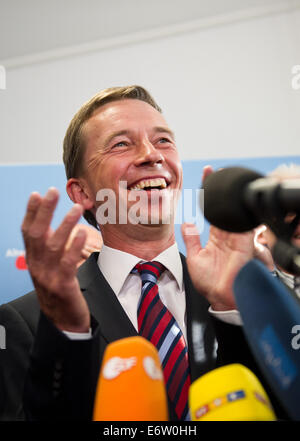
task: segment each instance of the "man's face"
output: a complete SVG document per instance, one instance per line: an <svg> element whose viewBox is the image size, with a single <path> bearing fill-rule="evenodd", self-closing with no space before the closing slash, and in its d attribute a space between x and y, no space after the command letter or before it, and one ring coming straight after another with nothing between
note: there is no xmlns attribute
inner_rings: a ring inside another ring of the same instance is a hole
<svg viewBox="0 0 300 441"><path fill-rule="evenodd" d="M84 160L86 165L84 175L93 199L95 208L99 207L100 202L95 199L99 190L108 189L112 190L116 196L117 224L119 212L119 203L126 205L128 212L136 213L136 210L132 210L139 200L138 194L143 196L139 205L138 215L143 214L151 224L150 212L154 213L155 223L162 223L162 200L168 201L182 186L182 168L175 143L174 136L161 113L148 104L140 100L128 99L109 103L99 108L85 124L83 132L86 148ZM120 181L126 182L126 187L120 190Z"/></svg>

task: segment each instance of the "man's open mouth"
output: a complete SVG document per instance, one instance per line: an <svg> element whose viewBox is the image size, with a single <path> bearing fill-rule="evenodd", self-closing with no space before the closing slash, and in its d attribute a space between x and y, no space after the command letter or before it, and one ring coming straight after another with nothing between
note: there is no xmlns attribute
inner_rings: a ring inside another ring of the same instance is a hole
<svg viewBox="0 0 300 441"><path fill-rule="evenodd" d="M128 187L129 190L148 190L157 189L159 190L167 188L169 184L166 180L167 179L163 178L159 177L160 178L147 178L139 181L133 184Z"/></svg>

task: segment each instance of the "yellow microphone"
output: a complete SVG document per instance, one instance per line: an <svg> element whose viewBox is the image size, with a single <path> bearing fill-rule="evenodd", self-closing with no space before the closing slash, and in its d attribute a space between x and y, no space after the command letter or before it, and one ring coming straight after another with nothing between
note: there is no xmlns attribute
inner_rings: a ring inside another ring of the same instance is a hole
<svg viewBox="0 0 300 441"><path fill-rule="evenodd" d="M108 345L105 351L98 381L95 399L93 417L93 421L168 421L168 406L163 374L158 353L154 345L141 336L136 336L118 340Z"/></svg>
<svg viewBox="0 0 300 441"><path fill-rule="evenodd" d="M189 403L192 421L275 421L276 417L268 397L257 377L247 368L240 364L231 364L216 369L202 376L192 383L189 390Z"/></svg>

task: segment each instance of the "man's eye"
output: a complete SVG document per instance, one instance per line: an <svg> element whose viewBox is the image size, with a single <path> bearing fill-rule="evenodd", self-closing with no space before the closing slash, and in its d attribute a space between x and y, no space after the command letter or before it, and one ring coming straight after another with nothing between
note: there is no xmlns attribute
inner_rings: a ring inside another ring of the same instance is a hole
<svg viewBox="0 0 300 441"><path fill-rule="evenodd" d="M167 143L172 142L167 138L163 138L165 137L159 139L160 144L161 143Z"/></svg>
<svg viewBox="0 0 300 441"><path fill-rule="evenodd" d="M113 147L122 147L127 145L128 144L124 141L121 141L113 145Z"/></svg>

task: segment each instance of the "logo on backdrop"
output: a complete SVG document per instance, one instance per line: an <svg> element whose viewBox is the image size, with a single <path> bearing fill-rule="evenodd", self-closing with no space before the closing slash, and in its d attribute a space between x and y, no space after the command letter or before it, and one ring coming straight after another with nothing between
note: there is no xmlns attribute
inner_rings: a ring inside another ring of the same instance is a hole
<svg viewBox="0 0 300 441"><path fill-rule="evenodd" d="M24 250L20 250L13 248L8 248L4 257L12 259L13 263L14 261L15 267L19 270L27 270L26 258L25 257L25 252Z"/></svg>

